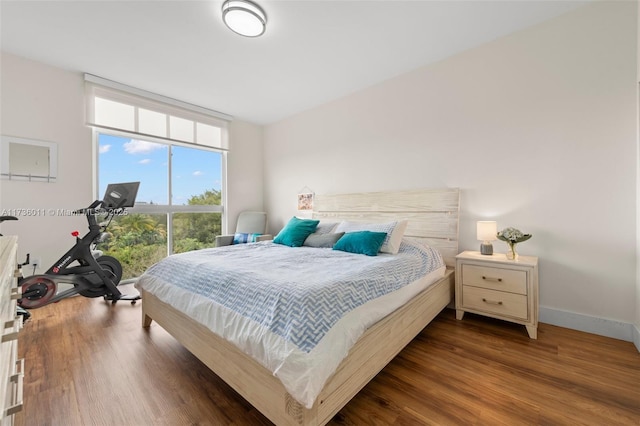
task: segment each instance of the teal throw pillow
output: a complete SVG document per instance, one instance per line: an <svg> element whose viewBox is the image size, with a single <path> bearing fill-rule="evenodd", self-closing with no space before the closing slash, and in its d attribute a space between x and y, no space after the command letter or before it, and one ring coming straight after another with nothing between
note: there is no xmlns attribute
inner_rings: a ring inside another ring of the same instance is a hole
<svg viewBox="0 0 640 426"><path fill-rule="evenodd" d="M346 233L339 239L333 247L334 250L338 250L348 252L359 254L364 254L370 256L376 256L388 233L384 232L359 231Z"/></svg>
<svg viewBox="0 0 640 426"><path fill-rule="evenodd" d="M305 240L310 234L314 233L320 220L301 219L293 217L281 231L276 236L273 241L273 243L285 245L292 247L301 247Z"/></svg>

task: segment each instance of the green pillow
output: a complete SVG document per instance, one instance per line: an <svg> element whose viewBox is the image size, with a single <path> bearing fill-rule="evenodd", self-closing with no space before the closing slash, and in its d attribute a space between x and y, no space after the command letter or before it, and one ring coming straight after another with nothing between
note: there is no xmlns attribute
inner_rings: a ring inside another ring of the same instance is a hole
<svg viewBox="0 0 640 426"><path fill-rule="evenodd" d="M353 232L345 233L344 236L339 239L333 247L334 250L339 250L359 254L364 254L370 256L376 256L388 233L384 232L359 231L357 232Z"/></svg>
<svg viewBox="0 0 640 426"><path fill-rule="evenodd" d="M293 217L281 231L276 236L272 242L275 243L295 247L301 247L306 238L316 230L319 220L301 219Z"/></svg>

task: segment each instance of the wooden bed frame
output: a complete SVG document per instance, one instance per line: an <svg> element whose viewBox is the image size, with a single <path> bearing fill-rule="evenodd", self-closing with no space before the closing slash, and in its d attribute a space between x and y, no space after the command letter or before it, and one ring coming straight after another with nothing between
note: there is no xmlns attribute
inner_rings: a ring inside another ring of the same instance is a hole
<svg viewBox="0 0 640 426"><path fill-rule="evenodd" d="M443 189L316 196L314 203L314 218L374 222L409 219L405 235L424 240L430 245L440 250L448 267L444 277L415 297L408 303L370 327L358 341L327 382L311 409L307 409L290 396L278 378L253 359L191 318L163 302L149 292L141 290L143 327L149 327L154 320L263 414L277 425L324 425L343 407L445 307L453 301L454 281L453 266L457 252L459 201L459 189Z"/></svg>

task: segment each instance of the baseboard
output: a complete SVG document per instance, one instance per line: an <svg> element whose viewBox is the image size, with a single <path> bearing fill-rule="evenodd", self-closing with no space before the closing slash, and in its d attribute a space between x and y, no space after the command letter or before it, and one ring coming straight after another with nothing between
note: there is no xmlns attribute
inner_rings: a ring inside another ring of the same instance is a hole
<svg viewBox="0 0 640 426"><path fill-rule="evenodd" d="M626 341L633 342L640 353L640 332L634 324L608 319L596 317L544 307L539 307L539 322L545 323L595 334Z"/></svg>

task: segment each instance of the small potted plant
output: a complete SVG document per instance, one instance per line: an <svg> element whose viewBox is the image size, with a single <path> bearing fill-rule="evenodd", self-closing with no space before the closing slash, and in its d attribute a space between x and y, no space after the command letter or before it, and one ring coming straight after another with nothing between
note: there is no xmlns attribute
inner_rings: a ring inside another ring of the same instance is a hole
<svg viewBox="0 0 640 426"><path fill-rule="evenodd" d="M517 243L523 242L531 238L533 236L530 234L524 234L519 230L512 227L508 227L497 233L497 237L498 239L506 242L509 246L509 251L506 253L507 259L513 260L517 260L518 254L515 247Z"/></svg>

